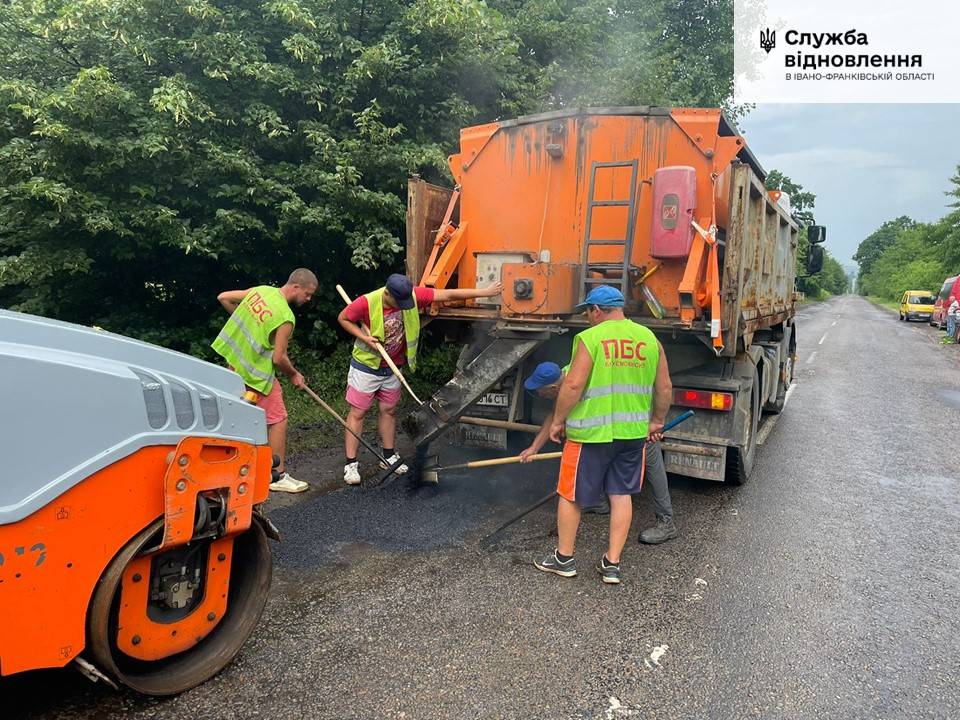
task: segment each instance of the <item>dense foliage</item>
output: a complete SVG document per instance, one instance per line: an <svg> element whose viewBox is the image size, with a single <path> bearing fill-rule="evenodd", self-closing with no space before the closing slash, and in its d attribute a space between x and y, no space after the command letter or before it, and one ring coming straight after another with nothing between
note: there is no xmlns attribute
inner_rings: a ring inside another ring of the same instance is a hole
<svg viewBox="0 0 960 720"><path fill-rule="evenodd" d="M926 290L936 294L946 277L960 273L960 165L958 171L950 180L952 187L945 194L951 199L946 206L952 210L935 223L918 223L904 216L885 222L875 231L861 242L854 257L860 265L858 287L859 293L898 301L903 292L909 290Z"/></svg>
<svg viewBox="0 0 960 720"><path fill-rule="evenodd" d="M798 244L796 264L797 289L803 292L810 298L817 299L826 293L841 294L849 291L849 281L841 265L825 248L824 268L816 274L808 275L806 271L807 252L810 245L807 239L806 226L814 224L815 194L805 191L802 186L776 170L772 170L767 176L765 183L767 190L780 190L788 194L793 216L801 226Z"/></svg>
<svg viewBox="0 0 960 720"><path fill-rule="evenodd" d="M0 305L105 327L201 355L221 319L214 298L220 289L282 281L291 268L304 264L318 272L323 286L308 321L320 317L317 333L298 333L298 339L322 351L337 337L328 322L340 303L329 287L338 281L357 291L402 261L405 179L411 172L445 180L446 158L464 125L574 104L723 104L732 92L732 3L728 0L608 2L593 0L116 0L13 0L0 17Z"/></svg>

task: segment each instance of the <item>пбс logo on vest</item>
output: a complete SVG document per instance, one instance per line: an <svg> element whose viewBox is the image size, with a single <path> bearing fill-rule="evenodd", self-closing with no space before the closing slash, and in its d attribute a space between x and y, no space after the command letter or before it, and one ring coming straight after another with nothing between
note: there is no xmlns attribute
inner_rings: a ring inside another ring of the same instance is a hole
<svg viewBox="0 0 960 720"><path fill-rule="evenodd" d="M760 36L760 47L768 53L774 48L776 43L775 38L775 31L768 28L765 31L761 29Z"/></svg>
<svg viewBox="0 0 960 720"><path fill-rule="evenodd" d="M642 348L646 346L646 343L642 341L635 341L631 339L607 339L600 342L606 360L615 362L608 362L607 365L620 365L624 364L633 365L639 365L645 362L646 358L641 352ZM633 360L635 362L629 363L616 362L617 361Z"/></svg>
<svg viewBox="0 0 960 720"><path fill-rule="evenodd" d="M265 300L259 293L255 291L247 296L249 309L256 317L262 323L271 317L273 313L268 307Z"/></svg>

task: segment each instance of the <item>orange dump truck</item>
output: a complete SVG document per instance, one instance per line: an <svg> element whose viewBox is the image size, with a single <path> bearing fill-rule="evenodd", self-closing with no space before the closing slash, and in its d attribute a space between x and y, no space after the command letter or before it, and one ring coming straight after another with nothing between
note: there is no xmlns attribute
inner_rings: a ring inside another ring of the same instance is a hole
<svg viewBox="0 0 960 720"><path fill-rule="evenodd" d="M761 411L780 412L792 377L796 341L794 285L798 230L785 198L764 188L764 170L719 109L631 108L572 109L462 129L459 152L448 159L457 186L451 191L414 178L409 183L407 272L423 284L435 287L482 287L500 279L504 285L503 296L432 309L435 318L459 325L467 342L456 376L413 416L411 426L420 449L455 425L459 443L505 447L505 430L454 423L462 415L536 422L546 409L522 392L520 378L537 362L551 359L562 365L569 361L573 335L586 325L573 308L592 288L602 284L620 288L627 299L626 314L655 331L668 356L675 392L672 415L695 407L696 417L668 435L663 449L669 471L712 480L746 481L752 466ZM812 243L823 242L825 229L813 226L808 233ZM814 271L822 250L816 246L808 257Z"/></svg>

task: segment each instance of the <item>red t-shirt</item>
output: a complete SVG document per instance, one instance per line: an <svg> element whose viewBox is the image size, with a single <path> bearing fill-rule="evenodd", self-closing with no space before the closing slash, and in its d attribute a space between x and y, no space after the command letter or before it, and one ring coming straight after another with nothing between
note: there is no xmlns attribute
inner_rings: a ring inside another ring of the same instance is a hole
<svg viewBox="0 0 960 720"><path fill-rule="evenodd" d="M384 316L384 347L395 364L399 366L406 363L406 341L402 317L402 311L398 308L390 307L385 302L383 306ZM347 306L345 315L349 321L370 327L369 306L366 296L361 296ZM414 292L418 310L422 312L433 303L435 295L435 289L424 287L415 287ZM381 368L388 368L386 361L381 359Z"/></svg>

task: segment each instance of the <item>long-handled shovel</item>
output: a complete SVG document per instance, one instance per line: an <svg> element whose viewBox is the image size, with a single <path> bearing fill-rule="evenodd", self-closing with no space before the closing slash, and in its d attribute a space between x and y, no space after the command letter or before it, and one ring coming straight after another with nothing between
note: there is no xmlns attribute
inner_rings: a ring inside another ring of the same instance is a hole
<svg viewBox="0 0 960 720"><path fill-rule="evenodd" d="M557 495L557 491L553 489L550 493L508 520L483 538L482 542L486 542L508 527L543 505ZM662 428L661 432L665 432L677 426L694 415L693 410L688 410L678 416L668 423Z"/></svg>
<svg viewBox="0 0 960 720"><path fill-rule="evenodd" d="M436 465L436 455L428 459L428 464L422 468L423 482L436 483L438 479L437 475L440 471L457 469L486 467L512 464L521 462L520 456L513 456L484 460L473 461L454 465L441 467ZM528 462L555 459L562 457L562 452L553 452L530 455L527 459Z"/></svg>
<svg viewBox="0 0 960 720"><path fill-rule="evenodd" d="M387 462L386 458L359 434L354 431L339 414L308 386L304 386L304 390L331 415L352 435L369 451L379 460L382 465L387 467L382 476L384 479L394 472L396 468L403 464L402 460L398 460L391 464Z"/></svg>

